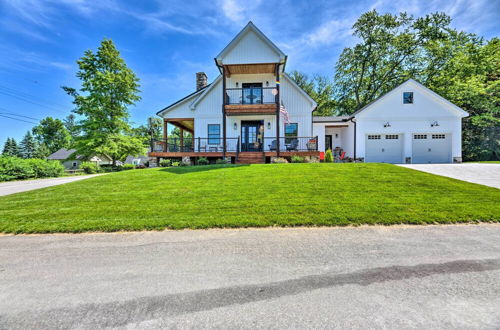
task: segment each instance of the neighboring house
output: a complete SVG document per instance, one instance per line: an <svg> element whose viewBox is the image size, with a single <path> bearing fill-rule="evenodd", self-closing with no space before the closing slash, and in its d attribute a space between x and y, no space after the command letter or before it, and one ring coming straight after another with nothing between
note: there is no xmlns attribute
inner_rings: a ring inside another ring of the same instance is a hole
<svg viewBox="0 0 500 330"><path fill-rule="evenodd" d="M136 166L141 165L147 166L145 165L148 164L149 160L149 157L143 155L135 156L130 155L128 156L127 156L124 162L124 164L131 164Z"/></svg>
<svg viewBox="0 0 500 330"><path fill-rule="evenodd" d="M314 134L319 136L319 150L335 149L345 151L345 157L362 159L367 162L406 163L442 163L461 162L462 118L468 116L466 112L411 78L396 88L367 105L350 116L344 117L313 117L313 128Z"/></svg>
<svg viewBox="0 0 500 330"><path fill-rule="evenodd" d="M62 148L47 157L48 160L56 160L60 161L67 170L71 170L78 169L81 163L87 161L81 156L75 154L76 150L74 149L68 149ZM91 161L99 163L99 165L107 165L112 164L112 159L105 155L93 155L90 159Z"/></svg>
<svg viewBox="0 0 500 330"><path fill-rule="evenodd" d="M211 84L207 84L207 76L202 72L196 73L196 91L156 113L164 119L164 139L153 142L149 156L157 159L178 157L192 161L198 157L225 158L238 163L268 162L274 157L290 157L294 155L317 157L328 149L334 150L338 159L354 159L369 162L410 163L443 163L461 161L461 120L467 113L414 80L409 80L350 116L340 117L312 117L317 104L284 72L287 56L258 29L253 23L249 22L237 36L215 57L215 64L221 74ZM180 129L180 138L167 138L173 125Z"/></svg>

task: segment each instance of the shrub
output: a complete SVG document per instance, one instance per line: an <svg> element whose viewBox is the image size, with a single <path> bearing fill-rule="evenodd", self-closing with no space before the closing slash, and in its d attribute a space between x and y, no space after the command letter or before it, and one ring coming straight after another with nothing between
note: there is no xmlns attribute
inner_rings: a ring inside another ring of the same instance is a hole
<svg viewBox="0 0 500 330"><path fill-rule="evenodd" d="M228 164L227 160L223 159L217 159L216 162L216 164Z"/></svg>
<svg viewBox="0 0 500 330"><path fill-rule="evenodd" d="M135 168L136 167L132 164L125 164L121 167L123 171L124 170L130 170Z"/></svg>
<svg viewBox="0 0 500 330"><path fill-rule="evenodd" d="M137 169L145 169L146 167L147 166L141 164L134 167Z"/></svg>
<svg viewBox="0 0 500 330"><path fill-rule="evenodd" d="M305 163L305 158L300 156L295 155L291 157L291 163Z"/></svg>
<svg viewBox="0 0 500 330"><path fill-rule="evenodd" d="M198 160L198 164L201 165L208 165L209 163L208 159L205 157L199 157Z"/></svg>
<svg viewBox="0 0 500 330"><path fill-rule="evenodd" d="M92 162L82 162L80 165L80 169L83 169L85 173L89 174L93 174L98 173L100 169L98 165L96 163Z"/></svg>
<svg viewBox="0 0 500 330"><path fill-rule="evenodd" d="M172 165L172 163L170 159L162 159L159 164L161 168L162 167L168 167Z"/></svg>
<svg viewBox="0 0 500 330"><path fill-rule="evenodd" d="M278 157L276 159L275 157L272 161L272 163L288 163L288 160L286 158Z"/></svg>
<svg viewBox="0 0 500 330"><path fill-rule="evenodd" d="M55 177L61 176L64 172L64 167L59 161L48 161L40 159L23 159L15 157L0 157L0 181L5 181L21 179Z"/></svg>
<svg viewBox="0 0 500 330"><path fill-rule="evenodd" d="M171 165L173 167L178 167L180 164L180 162L179 162L175 161L177 162L172 162Z"/></svg>
<svg viewBox="0 0 500 330"><path fill-rule="evenodd" d="M333 161L333 155L331 149L328 149L325 154L325 162L330 163L334 162Z"/></svg>
<svg viewBox="0 0 500 330"><path fill-rule="evenodd" d="M2 156L0 159L0 181L6 181L20 179L26 179L35 177L35 172L29 162L23 159L16 157L6 157Z"/></svg>

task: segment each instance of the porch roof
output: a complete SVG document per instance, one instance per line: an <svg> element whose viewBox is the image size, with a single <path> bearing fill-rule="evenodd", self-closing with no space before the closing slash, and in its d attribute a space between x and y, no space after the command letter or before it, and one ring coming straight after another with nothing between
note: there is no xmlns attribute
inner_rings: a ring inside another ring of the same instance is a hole
<svg viewBox="0 0 500 330"><path fill-rule="evenodd" d="M348 121L351 116L313 116L313 123L331 123L344 122Z"/></svg>

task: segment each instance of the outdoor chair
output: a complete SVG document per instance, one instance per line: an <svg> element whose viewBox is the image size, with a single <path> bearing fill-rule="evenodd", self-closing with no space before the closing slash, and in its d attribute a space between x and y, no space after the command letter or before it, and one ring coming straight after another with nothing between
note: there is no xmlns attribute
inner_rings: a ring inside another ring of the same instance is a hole
<svg viewBox="0 0 500 330"><path fill-rule="evenodd" d="M289 151L297 151L298 143L299 143L298 139L295 139L291 140L290 144L286 146L286 150Z"/></svg>
<svg viewBox="0 0 500 330"><path fill-rule="evenodd" d="M272 151L276 151L277 149L277 140L272 140L271 144L269 146L269 150Z"/></svg>

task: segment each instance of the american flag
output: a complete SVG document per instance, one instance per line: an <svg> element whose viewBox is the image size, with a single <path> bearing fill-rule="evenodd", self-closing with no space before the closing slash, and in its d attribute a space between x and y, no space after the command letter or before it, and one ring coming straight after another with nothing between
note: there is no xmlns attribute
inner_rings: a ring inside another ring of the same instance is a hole
<svg viewBox="0 0 500 330"><path fill-rule="evenodd" d="M281 103L280 108L280 113L283 118L284 123L290 123L290 122L287 109L285 107L283 104L284 103Z"/></svg>

